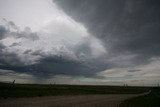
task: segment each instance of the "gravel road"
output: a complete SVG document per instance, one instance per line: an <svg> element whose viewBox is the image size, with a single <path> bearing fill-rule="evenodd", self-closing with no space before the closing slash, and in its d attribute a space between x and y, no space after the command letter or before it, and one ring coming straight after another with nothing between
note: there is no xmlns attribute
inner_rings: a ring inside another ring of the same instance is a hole
<svg viewBox="0 0 160 107"><path fill-rule="evenodd" d="M123 101L127 99L135 97L141 95L139 94L136 95L132 94L109 94L107 95L80 95L70 96L72 95L64 96L49 96L43 97L25 98L21 98L9 99L11 98L5 99L0 99L0 107L118 107L119 104Z"/></svg>

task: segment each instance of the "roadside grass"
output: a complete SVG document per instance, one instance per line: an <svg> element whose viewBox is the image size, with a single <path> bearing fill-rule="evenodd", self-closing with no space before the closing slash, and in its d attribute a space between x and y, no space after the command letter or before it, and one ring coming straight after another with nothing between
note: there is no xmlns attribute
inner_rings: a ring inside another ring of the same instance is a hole
<svg viewBox="0 0 160 107"><path fill-rule="evenodd" d="M119 86L103 86L85 85L51 85L33 84L14 84L4 83L0 83L0 98L9 98L28 97L36 97L45 96L62 95L78 95L95 94L134 94L146 92L150 90L150 88L148 87L135 87L127 86L129 87Z"/></svg>
<svg viewBox="0 0 160 107"><path fill-rule="evenodd" d="M130 99L127 100L121 103L120 107L160 107L160 87L153 87L155 88L151 88L151 93L147 95L137 97Z"/></svg>

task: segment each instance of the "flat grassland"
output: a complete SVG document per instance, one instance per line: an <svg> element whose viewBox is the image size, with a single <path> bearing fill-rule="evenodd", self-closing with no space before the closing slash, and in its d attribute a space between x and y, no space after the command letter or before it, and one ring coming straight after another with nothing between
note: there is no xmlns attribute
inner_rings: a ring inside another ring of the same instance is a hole
<svg viewBox="0 0 160 107"><path fill-rule="evenodd" d="M103 86L85 85L54 85L48 84L50 85L30 84L14 84L4 83L0 83L0 98L10 98L27 97L32 97L49 96L66 95L81 95L98 94L134 94L143 93L148 91L151 89L148 87L135 87L113 86Z"/></svg>
<svg viewBox="0 0 160 107"><path fill-rule="evenodd" d="M160 107L160 88L152 87L143 87L123 86L105 86L83 85L63 85L53 84L55 85L47 84L49 85L41 84L18 84L0 83L0 106L5 107L36 107L89 107L116 107L120 105L120 107Z"/></svg>

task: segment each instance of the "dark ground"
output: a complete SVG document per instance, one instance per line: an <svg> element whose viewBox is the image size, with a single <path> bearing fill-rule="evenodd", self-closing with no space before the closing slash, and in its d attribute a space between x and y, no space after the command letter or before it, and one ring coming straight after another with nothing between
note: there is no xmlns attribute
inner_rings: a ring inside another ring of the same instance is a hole
<svg viewBox="0 0 160 107"><path fill-rule="evenodd" d="M0 83L0 107L116 107L120 105L122 107L160 107L160 102L159 104L160 98L159 99L160 94L160 88L152 87L142 87L120 86L104 86L82 85L51 85L25 84L16 84Z"/></svg>
<svg viewBox="0 0 160 107"><path fill-rule="evenodd" d="M151 88L151 93L146 95L141 96L130 99L127 100L122 103L120 107L160 107L160 87L153 87L155 88Z"/></svg>
<svg viewBox="0 0 160 107"><path fill-rule="evenodd" d="M0 102L0 107L118 107L123 100L124 102L124 100L138 96L140 95L136 94L108 94L102 95L96 94L98 95L71 95L53 96L38 97L26 98L15 98L1 99Z"/></svg>
<svg viewBox="0 0 160 107"><path fill-rule="evenodd" d="M7 98L24 97L28 97L47 96L64 95L80 95L97 94L134 94L143 93L148 91L151 89L148 87L133 87L115 86L100 86L82 85L47 85L29 84L14 84L0 83L0 98Z"/></svg>

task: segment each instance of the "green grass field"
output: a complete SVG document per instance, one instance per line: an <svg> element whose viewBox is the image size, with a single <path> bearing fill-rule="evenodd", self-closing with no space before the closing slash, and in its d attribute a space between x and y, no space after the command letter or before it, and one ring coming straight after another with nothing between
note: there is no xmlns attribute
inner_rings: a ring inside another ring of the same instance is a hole
<svg viewBox="0 0 160 107"><path fill-rule="evenodd" d="M158 87L154 87L156 88L151 88L151 93L147 95L141 96L131 99L127 100L122 103L120 107L160 107L160 88Z"/></svg>
<svg viewBox="0 0 160 107"><path fill-rule="evenodd" d="M20 97L29 97L44 96L61 95L74 95L91 94L132 94L130 93L134 94L146 92L150 90L150 88L148 87L133 87L115 86L101 86L83 85L48 85L30 84L16 84L0 83L0 98L4 98L13 97L11 98Z"/></svg>

